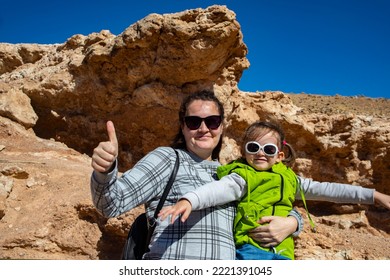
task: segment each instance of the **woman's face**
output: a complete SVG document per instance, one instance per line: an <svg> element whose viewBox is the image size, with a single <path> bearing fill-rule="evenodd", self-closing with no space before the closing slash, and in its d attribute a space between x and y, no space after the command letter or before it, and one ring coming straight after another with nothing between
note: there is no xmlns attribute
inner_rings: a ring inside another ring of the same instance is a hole
<svg viewBox="0 0 390 280"><path fill-rule="evenodd" d="M211 156L214 149L217 145L219 141L223 131L223 127L222 123L217 129L209 129L206 125L203 120L199 128L194 130L189 129L185 123L181 127L183 134L185 138L187 150L193 153L199 157L206 160L211 160ZM214 115L220 115L217 105L214 101L195 100L191 102L187 109L186 116L197 116L203 118Z"/></svg>
<svg viewBox="0 0 390 280"><path fill-rule="evenodd" d="M246 160L250 166L259 171L262 171L270 169L274 164L280 162L284 157L284 153L280 151L274 156L269 156L265 155L265 154L261 148L258 153L254 154L250 154L246 152L245 151L245 156ZM277 146L278 146L278 141L276 136L276 132L271 131L254 140L257 142L262 146L266 144L273 144Z"/></svg>

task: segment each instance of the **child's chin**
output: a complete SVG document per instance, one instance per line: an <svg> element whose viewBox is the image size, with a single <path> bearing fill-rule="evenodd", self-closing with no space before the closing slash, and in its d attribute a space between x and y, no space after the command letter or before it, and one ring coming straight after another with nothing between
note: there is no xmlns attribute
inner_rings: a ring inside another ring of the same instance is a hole
<svg viewBox="0 0 390 280"><path fill-rule="evenodd" d="M270 167L268 166L260 166L256 165L254 168L258 171L265 171L270 169Z"/></svg>

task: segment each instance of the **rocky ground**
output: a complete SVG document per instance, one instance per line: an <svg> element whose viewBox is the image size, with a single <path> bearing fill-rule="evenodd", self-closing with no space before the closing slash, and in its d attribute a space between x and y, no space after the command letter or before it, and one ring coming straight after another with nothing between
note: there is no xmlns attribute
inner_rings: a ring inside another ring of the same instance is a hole
<svg viewBox="0 0 390 280"><path fill-rule="evenodd" d="M315 248L329 249L339 253L330 258L349 259L362 259L383 258L383 252L390 250L388 238L390 231L390 218L387 210L382 210L375 207L361 206L348 206L343 209L350 208L351 213L358 212L349 216L346 220L340 219L337 215L338 210L330 203L321 203L310 209L314 213L315 221L319 221L319 226L316 233L311 232L310 228L307 226L297 241L297 259L307 259L307 256L313 253L312 257L316 255ZM293 100L294 104L302 108L301 113L305 114L309 113L326 114L343 114L370 115L370 116L390 119L390 99L382 98L369 98L362 96L347 97L338 95L334 96L307 94L287 94ZM375 216L377 218L371 220L372 228L366 227L367 221L366 215L371 218ZM357 229L352 236L346 228L351 227ZM305 215L304 208L300 208L303 215ZM390 255L387 253L387 259L390 259ZM356 251L361 252L356 256ZM365 234L369 231L370 235ZM333 226L338 223L337 227Z"/></svg>
<svg viewBox="0 0 390 280"><path fill-rule="evenodd" d="M11 125L11 122L2 119L0 138L1 150L0 170L3 179L12 177L13 185L9 195L0 207L0 221L1 237L0 258L23 259L119 259L120 249L129 223L140 210L136 210L126 216L107 221L98 215L91 205L88 183L91 170L89 164L90 160L88 156L82 155L60 143L48 140L35 139L34 135L18 126ZM390 218L387 210L373 206L342 206L329 203L313 204L308 201L310 212L317 226L317 233L311 232L304 208L299 204L299 210L305 218L306 224L304 231L297 240L296 259L390 259ZM333 97L302 94L288 96L306 113L320 113L332 107L340 113L368 114L389 118L390 99L373 99L357 97ZM44 205L33 200L43 200ZM6 179L4 185L8 184Z"/></svg>
<svg viewBox="0 0 390 280"><path fill-rule="evenodd" d="M369 115L375 117L385 117L390 118L390 99L386 98L369 98L362 96L353 96L349 97L337 95L335 96L331 96L308 94L300 93L302 94L288 94L295 104L303 109L302 113L340 114L346 114L351 113L359 115Z"/></svg>

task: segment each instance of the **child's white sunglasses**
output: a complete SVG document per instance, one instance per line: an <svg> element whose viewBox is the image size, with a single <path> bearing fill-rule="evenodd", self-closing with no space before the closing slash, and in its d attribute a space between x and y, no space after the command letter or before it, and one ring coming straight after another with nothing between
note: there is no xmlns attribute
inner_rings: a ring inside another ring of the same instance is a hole
<svg viewBox="0 0 390 280"><path fill-rule="evenodd" d="M277 146L271 143L268 143L263 146L261 146L258 142L254 141L249 141L251 142L247 142L245 146L245 149L248 154L257 154L261 149L264 153L264 154L271 157L277 155L278 151L279 151Z"/></svg>

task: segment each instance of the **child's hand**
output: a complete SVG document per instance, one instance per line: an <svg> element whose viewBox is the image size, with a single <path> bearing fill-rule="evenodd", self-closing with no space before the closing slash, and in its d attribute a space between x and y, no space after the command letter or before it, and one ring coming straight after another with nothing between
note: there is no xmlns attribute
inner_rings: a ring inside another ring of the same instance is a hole
<svg viewBox="0 0 390 280"><path fill-rule="evenodd" d="M173 224L177 216L181 214L181 221L184 222L187 220L192 210L192 206L190 202L186 199L182 199L177 202L174 206L169 206L165 207L159 212L158 216L160 219L162 221L170 215L171 215L171 219L170 223Z"/></svg>
<svg viewBox="0 0 390 280"><path fill-rule="evenodd" d="M374 196L374 201L379 204L390 210L390 196L379 192L377 191L375 191Z"/></svg>
<svg viewBox="0 0 390 280"><path fill-rule="evenodd" d="M165 219L169 214L173 207L174 206L165 206L167 207L163 207L160 211L158 215L158 217L159 217L161 221L165 220Z"/></svg>

